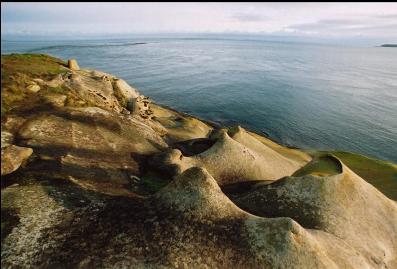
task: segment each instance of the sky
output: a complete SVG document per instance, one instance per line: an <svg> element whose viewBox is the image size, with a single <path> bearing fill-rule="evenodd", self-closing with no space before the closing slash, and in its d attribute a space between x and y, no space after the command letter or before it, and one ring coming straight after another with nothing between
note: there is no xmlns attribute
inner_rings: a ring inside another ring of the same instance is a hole
<svg viewBox="0 0 397 269"><path fill-rule="evenodd" d="M1 2L1 26L2 36L9 35L57 35L61 36L82 35L173 33L243 33L269 35L310 37L343 39L350 38L360 38L378 40L390 43L397 43L397 3L354 3L229 3L102 3L13 3Z"/></svg>

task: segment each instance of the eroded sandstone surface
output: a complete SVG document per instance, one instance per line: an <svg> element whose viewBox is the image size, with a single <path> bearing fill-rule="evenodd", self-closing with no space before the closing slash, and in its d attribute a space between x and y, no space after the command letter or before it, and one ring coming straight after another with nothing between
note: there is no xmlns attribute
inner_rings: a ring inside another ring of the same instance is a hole
<svg viewBox="0 0 397 269"><path fill-rule="evenodd" d="M44 55L2 55L2 113L2 188L1 263L4 268L383 268L397 268L397 206L392 192L385 191L385 181L393 190L394 182L389 180L397 175L397 165L361 158L339 157L329 153L310 153L285 147L239 126L224 128L156 104L120 78L106 73L79 67L76 61L66 62ZM366 163L365 167L378 167L370 173L360 166ZM31 85L35 85L41 89L33 92Z"/></svg>

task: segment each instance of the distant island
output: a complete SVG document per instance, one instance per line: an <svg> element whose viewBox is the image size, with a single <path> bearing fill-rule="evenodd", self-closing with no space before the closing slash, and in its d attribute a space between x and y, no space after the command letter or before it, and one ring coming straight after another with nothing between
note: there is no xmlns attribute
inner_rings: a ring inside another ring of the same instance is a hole
<svg viewBox="0 0 397 269"><path fill-rule="evenodd" d="M383 44L379 47L397 47L397 44Z"/></svg>

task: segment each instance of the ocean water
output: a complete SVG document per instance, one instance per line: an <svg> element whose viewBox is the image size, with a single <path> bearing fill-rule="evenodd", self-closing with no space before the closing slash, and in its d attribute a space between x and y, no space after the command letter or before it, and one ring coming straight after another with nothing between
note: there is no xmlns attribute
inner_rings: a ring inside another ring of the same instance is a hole
<svg viewBox="0 0 397 269"><path fill-rule="evenodd" d="M157 102L205 119L228 125L239 124L244 127L266 135L282 144L309 149L334 149L355 152L397 163L397 48L337 46L299 43L271 42L263 40L225 39L221 38L144 38L109 40L49 41L1 41L2 53L20 52L45 53L65 59L76 58L81 67L101 70L120 77Z"/></svg>

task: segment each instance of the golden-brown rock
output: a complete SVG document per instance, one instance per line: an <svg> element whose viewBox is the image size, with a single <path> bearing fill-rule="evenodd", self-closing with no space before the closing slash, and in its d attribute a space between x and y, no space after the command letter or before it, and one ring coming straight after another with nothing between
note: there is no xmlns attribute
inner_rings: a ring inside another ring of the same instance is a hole
<svg viewBox="0 0 397 269"><path fill-rule="evenodd" d="M71 59L69 60L68 61L68 65L69 69L76 71L80 70L80 68L78 64L76 59Z"/></svg>
<svg viewBox="0 0 397 269"><path fill-rule="evenodd" d="M1 149L1 175L6 175L11 173L17 170L23 163L23 162L27 160L33 152L31 148L15 146L16 145L11 145Z"/></svg>

